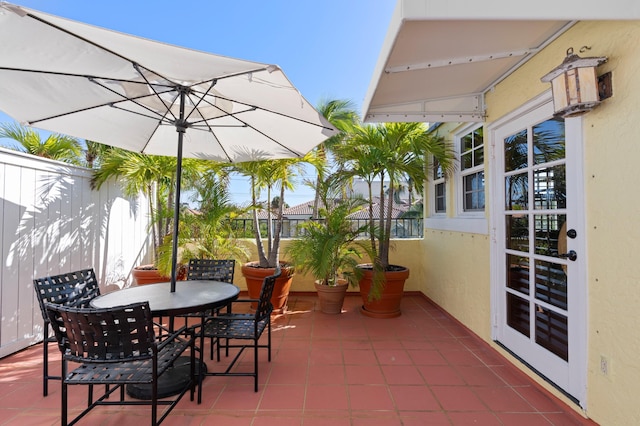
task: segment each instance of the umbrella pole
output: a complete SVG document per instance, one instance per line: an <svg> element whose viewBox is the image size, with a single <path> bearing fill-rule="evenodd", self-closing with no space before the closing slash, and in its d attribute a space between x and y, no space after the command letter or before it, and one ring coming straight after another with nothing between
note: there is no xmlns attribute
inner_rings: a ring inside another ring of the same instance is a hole
<svg viewBox="0 0 640 426"><path fill-rule="evenodd" d="M174 220L172 246L171 284L170 292L174 293L176 288L177 272L178 238L179 219L180 207L181 180L182 168L183 139L186 128L184 118L184 112L185 92L183 89L180 93L181 102L180 103L180 116L179 120L176 124L176 129L178 133L178 148L177 157L176 180L176 184L174 208Z"/></svg>

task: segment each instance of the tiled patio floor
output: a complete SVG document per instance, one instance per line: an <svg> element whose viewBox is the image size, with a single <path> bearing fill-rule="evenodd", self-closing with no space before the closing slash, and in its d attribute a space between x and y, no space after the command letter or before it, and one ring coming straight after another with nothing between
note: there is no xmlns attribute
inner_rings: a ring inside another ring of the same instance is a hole
<svg viewBox="0 0 640 426"><path fill-rule="evenodd" d="M441 425L592 425L555 398L542 390L489 347L420 296L406 296L403 301L403 315L396 319L379 320L365 317L358 312L359 296L348 296L343 314L335 316L315 312L317 299L314 295L292 295L288 313L274 320L272 363L262 355L259 393L253 393L252 377L208 377L204 383L203 403L199 405L185 397L163 424L170 425L280 426ZM42 397L41 370L41 344L0 360L0 425L59 425L60 385L51 381L49 397ZM149 407L98 407L79 424L124 426L149 424ZM84 403L86 388L70 388L70 398L77 410ZM214 361L208 361L209 368L219 368ZM53 354L60 360L56 349Z"/></svg>

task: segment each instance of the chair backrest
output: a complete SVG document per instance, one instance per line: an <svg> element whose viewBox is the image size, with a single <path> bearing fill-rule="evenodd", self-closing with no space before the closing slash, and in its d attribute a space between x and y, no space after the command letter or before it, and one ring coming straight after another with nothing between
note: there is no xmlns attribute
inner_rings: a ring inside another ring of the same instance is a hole
<svg viewBox="0 0 640 426"><path fill-rule="evenodd" d="M45 303L76 307L89 307L89 302L94 298L100 295L100 291L97 279L93 268L81 270L57 275L34 279L33 282L44 321L48 321L48 317L45 308Z"/></svg>
<svg viewBox="0 0 640 426"><path fill-rule="evenodd" d="M255 317L258 321L262 320L270 315L273 310L273 306L271 300L276 280L281 274L281 269L277 268L274 275L269 276L264 278L258 303L255 313Z"/></svg>
<svg viewBox="0 0 640 426"><path fill-rule="evenodd" d="M187 272L187 280L210 280L233 283L235 267L235 260L231 259L225 259L221 260L213 259L190 259Z"/></svg>
<svg viewBox="0 0 640 426"><path fill-rule="evenodd" d="M147 359L152 357L155 338L152 317L148 302L141 302L112 308L82 308L45 303L45 307L48 317L57 339L60 350L69 360L86 363L91 362L120 362Z"/></svg>

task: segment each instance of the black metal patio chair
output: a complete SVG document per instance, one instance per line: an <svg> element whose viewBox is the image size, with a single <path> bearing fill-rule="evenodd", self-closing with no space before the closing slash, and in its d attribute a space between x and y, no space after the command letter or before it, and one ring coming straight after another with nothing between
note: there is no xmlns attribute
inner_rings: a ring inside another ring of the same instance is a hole
<svg viewBox="0 0 640 426"><path fill-rule="evenodd" d="M89 307L89 302L95 297L100 296L100 291L94 270L91 268L57 275L33 279L34 287L38 300L44 322L43 331L43 395L48 396L48 380L60 380L62 377L55 375L49 375L49 363L48 361L49 343L57 342L55 336L50 335L50 322L45 309L45 304L50 303L64 306L81 307Z"/></svg>
<svg viewBox="0 0 640 426"><path fill-rule="evenodd" d="M171 334L160 342L157 338L148 301L129 305L102 309L68 307L46 303L45 307L61 351L63 355L61 425L74 424L96 407L102 405L151 405L151 426L162 422L189 389L192 402L195 391L195 353L193 331L183 328ZM190 351L190 375L184 386L175 397L158 400L158 380L188 348ZM68 423L68 385L89 385L87 408ZM125 399L125 385L150 385L151 393L149 401ZM105 392L94 401L93 386L97 384L114 385L105 388ZM108 399L119 388L121 397L116 401ZM80 365L68 372L70 361ZM167 406L158 418L158 406Z"/></svg>
<svg viewBox="0 0 640 426"><path fill-rule="evenodd" d="M277 268L275 274L264 278L259 299L240 299L235 301L235 304L257 302L257 307L254 313L239 313L227 312L208 318L202 330L202 336L214 339L217 343L217 360L220 361L220 348L224 347L226 356L229 356L229 348L238 348L239 350L224 372L206 372L206 375L215 376L254 376L254 391L258 392L258 348L267 348L269 363L271 359L271 314L273 310L271 299L276 280L281 275L281 269ZM232 371L246 348L253 348L254 356L253 362L254 366L253 371ZM267 343L261 343L259 341L265 329L267 333Z"/></svg>

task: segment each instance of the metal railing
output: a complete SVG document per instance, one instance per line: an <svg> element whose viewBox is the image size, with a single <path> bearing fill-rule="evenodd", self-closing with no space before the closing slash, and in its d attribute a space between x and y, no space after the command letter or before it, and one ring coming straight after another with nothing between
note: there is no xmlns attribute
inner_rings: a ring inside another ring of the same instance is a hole
<svg viewBox="0 0 640 426"><path fill-rule="evenodd" d="M392 238L423 238L424 223L422 218L401 218L392 220ZM301 235L303 231L299 226L303 223L311 219L284 219L281 236L283 238L295 238ZM233 228L236 232L236 236L249 238L254 236L254 223L253 219L233 219L232 224ZM368 223L368 219L355 219L351 221L355 229ZM268 224L266 219L259 219L262 235L266 235L266 232ZM361 237L368 237L370 233L364 232Z"/></svg>

